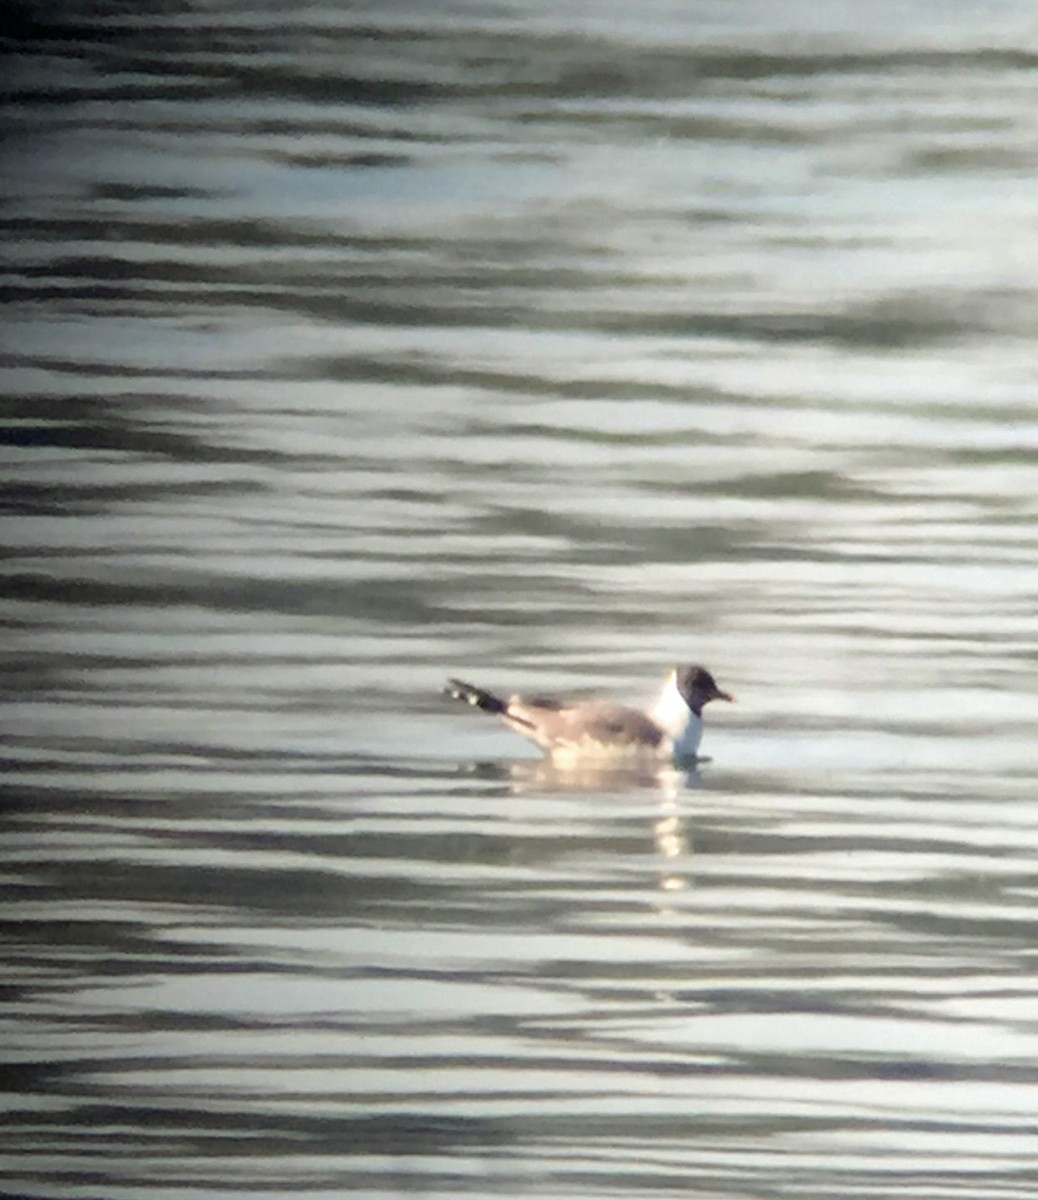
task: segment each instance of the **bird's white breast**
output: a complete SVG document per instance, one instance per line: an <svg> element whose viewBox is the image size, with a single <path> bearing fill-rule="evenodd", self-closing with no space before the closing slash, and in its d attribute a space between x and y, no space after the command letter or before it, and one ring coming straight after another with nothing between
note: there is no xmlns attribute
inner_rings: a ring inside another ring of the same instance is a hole
<svg viewBox="0 0 1038 1200"><path fill-rule="evenodd" d="M672 753L678 757L694 757L698 750L703 730L703 720L691 711L677 687L675 674L671 672L657 702L649 715L668 736L672 743Z"/></svg>

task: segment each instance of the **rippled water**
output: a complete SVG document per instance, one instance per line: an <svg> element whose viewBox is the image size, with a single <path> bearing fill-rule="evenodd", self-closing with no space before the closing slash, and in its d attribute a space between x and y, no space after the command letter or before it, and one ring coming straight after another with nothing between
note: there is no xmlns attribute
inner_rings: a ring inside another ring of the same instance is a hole
<svg viewBox="0 0 1038 1200"><path fill-rule="evenodd" d="M1034 14L1027 3L860 6L757 3L544 6L175 5L15 11L3 44L5 560L3 934L4 1189L27 1198L424 1195L1022 1198L1038 1190L1038 812L1035 797L1038 409L1033 351L1038 260ZM702 659L740 702L711 709L698 771L635 775L551 771L515 736L438 695L447 673L496 687L582 690L645 701L670 662Z"/></svg>

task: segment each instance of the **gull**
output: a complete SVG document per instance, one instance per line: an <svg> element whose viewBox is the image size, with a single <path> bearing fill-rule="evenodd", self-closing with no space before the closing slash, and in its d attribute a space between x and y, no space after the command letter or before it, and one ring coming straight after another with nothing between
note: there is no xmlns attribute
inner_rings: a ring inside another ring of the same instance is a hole
<svg viewBox="0 0 1038 1200"><path fill-rule="evenodd" d="M500 716L507 726L538 744L554 761L642 757L695 759L703 732L703 706L715 699L733 702L733 696L719 688L710 672L700 665L678 665L668 673L657 702L645 711L606 701L594 700L570 702L548 697L527 697L516 695L503 699L484 689L454 678L449 679L444 693L482 711Z"/></svg>

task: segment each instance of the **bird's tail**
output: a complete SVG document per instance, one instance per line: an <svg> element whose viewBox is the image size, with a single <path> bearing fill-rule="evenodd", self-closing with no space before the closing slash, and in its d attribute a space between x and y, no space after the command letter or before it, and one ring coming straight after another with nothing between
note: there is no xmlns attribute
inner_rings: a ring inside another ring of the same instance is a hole
<svg viewBox="0 0 1038 1200"><path fill-rule="evenodd" d="M506 712L508 706L504 701L490 692L452 677L444 690L445 694L451 697L467 703L482 711L495 714L502 714Z"/></svg>

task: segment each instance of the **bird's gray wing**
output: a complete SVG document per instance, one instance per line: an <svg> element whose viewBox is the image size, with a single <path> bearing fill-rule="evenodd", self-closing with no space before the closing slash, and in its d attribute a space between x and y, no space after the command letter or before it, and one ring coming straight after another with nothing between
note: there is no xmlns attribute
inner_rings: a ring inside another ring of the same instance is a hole
<svg viewBox="0 0 1038 1200"><path fill-rule="evenodd" d="M663 737L660 728L641 711L623 706L605 703L589 703L570 705L546 698L528 699L513 696L509 702L505 718L516 729L547 749L584 743L621 747L642 745L655 748Z"/></svg>

